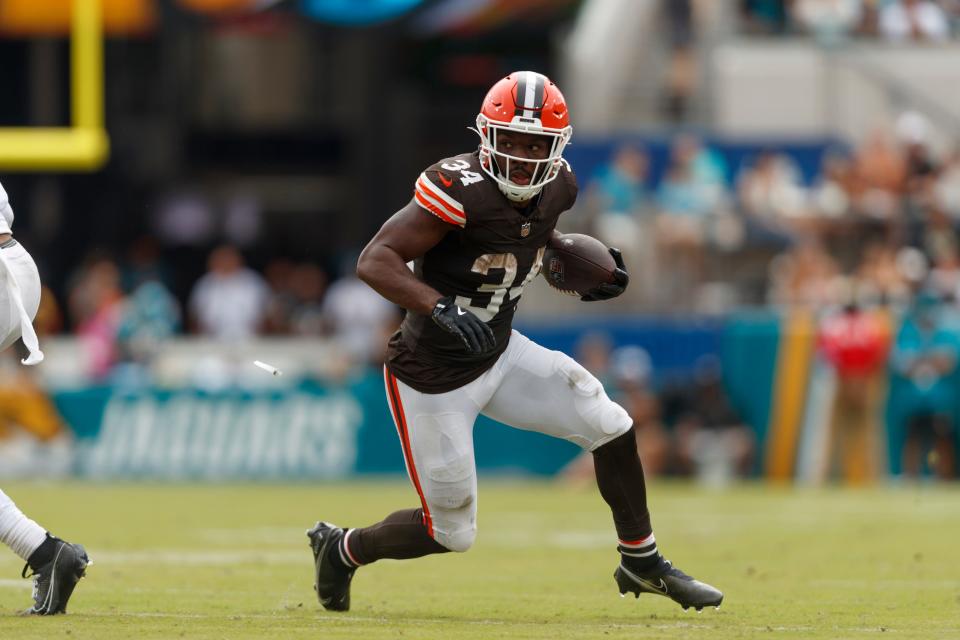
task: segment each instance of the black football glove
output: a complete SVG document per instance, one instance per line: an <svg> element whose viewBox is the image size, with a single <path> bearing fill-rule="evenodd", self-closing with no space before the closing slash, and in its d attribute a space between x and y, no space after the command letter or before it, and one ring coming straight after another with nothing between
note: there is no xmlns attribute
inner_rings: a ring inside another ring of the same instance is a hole
<svg viewBox="0 0 960 640"><path fill-rule="evenodd" d="M488 325L475 316L471 311L462 308L456 304L453 296L447 296L439 300L433 310L431 316L433 321L444 330L459 337L470 354L477 355L487 353L495 349L496 345L494 334Z"/></svg>
<svg viewBox="0 0 960 640"><path fill-rule="evenodd" d="M624 264L621 253L617 248L608 248L609 251L614 260L617 267L614 272L614 277L615 283L603 283L591 290L586 294L581 297L581 301L597 301L606 300L617 297L623 293L627 287L629 282L629 277Z"/></svg>

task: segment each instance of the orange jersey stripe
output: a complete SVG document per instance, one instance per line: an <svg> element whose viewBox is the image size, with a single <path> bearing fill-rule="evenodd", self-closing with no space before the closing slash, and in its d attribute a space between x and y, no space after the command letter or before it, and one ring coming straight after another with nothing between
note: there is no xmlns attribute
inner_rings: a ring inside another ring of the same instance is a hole
<svg viewBox="0 0 960 640"><path fill-rule="evenodd" d="M425 197L425 199L439 206L452 218L462 225L466 222L466 218L462 206L449 196L439 191L423 176L416 182L416 191Z"/></svg>
<svg viewBox="0 0 960 640"><path fill-rule="evenodd" d="M415 193L415 198L418 204L423 208L429 211L441 219L445 222L458 226L462 226L464 224L452 218L450 214L441 209L433 203L429 201L417 190Z"/></svg>

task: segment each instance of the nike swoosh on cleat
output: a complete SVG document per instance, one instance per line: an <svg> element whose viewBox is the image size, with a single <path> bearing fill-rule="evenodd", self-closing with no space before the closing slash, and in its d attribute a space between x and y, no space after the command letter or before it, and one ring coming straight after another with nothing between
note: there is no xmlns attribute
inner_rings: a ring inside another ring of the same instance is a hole
<svg viewBox="0 0 960 640"><path fill-rule="evenodd" d="M656 584L651 581L640 578L637 578L638 581L642 583L646 586L659 593L664 595L668 595L669 593L668 587L661 577L659 580L659 584Z"/></svg>
<svg viewBox="0 0 960 640"><path fill-rule="evenodd" d="M658 578L658 583L655 583L650 580L645 579L626 569L621 565L620 569L633 580L649 588L655 592L664 595L669 595L669 590L665 582L662 577Z"/></svg>
<svg viewBox="0 0 960 640"><path fill-rule="evenodd" d="M461 315L466 315L466 312L461 309L458 306L457 311L458 315L463 316Z"/></svg>

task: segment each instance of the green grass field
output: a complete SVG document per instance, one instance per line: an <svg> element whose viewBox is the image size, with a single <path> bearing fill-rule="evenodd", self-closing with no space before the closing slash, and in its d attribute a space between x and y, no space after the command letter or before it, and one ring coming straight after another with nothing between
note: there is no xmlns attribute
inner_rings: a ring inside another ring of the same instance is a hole
<svg viewBox="0 0 960 640"><path fill-rule="evenodd" d="M349 638L353 639L624 638L960 638L960 487L914 486L870 491L773 489L754 485L715 493L687 485L656 483L650 489L656 534L662 550L684 570L720 587L727 596L722 608L697 614L658 596L620 599L611 576L617 560L614 535L607 510L595 490L572 490L549 484L481 481L479 543L468 553L403 562L385 561L360 571L354 581L353 608L347 615L322 611L312 591L312 564L304 530L320 517L344 525L368 524L395 508L415 505L414 493L403 482L313 486L253 485L205 486L4 484L3 488L30 515L62 536L85 543L95 563L73 597L69 616L41 619L15 616L29 602L29 581L19 580L21 562L7 549L0 551L0 637L4 639L60 638L102 640L118 638Z"/></svg>

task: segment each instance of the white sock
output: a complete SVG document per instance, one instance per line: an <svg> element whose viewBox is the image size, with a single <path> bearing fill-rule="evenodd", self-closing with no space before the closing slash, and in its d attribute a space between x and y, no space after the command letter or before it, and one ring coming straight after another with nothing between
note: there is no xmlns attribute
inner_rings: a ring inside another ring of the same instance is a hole
<svg viewBox="0 0 960 640"><path fill-rule="evenodd" d="M0 489L0 540L10 548L26 562L32 554L46 540L46 531L35 522L24 515L7 495Z"/></svg>

